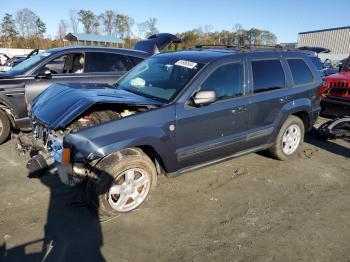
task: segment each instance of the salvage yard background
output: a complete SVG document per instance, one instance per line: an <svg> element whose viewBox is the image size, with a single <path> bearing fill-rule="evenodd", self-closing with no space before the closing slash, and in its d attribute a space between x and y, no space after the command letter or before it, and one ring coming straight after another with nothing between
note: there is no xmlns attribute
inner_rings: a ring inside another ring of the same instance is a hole
<svg viewBox="0 0 350 262"><path fill-rule="evenodd" d="M165 177L159 179L157 189L140 209L100 224L96 213L84 206L76 190L63 186L55 175L48 175L41 178L28 178L24 163L16 159L13 140L0 147L0 234L3 244L0 243L0 261L6 252L10 261L35 261L46 255L53 256L57 262L65 255L80 262L90 258L96 261L103 258L109 261L350 261L350 167L349 163L350 151L349 143L341 140L322 142L308 135L298 158L292 161L284 162L271 159L261 154L252 154L170 179Z"/></svg>

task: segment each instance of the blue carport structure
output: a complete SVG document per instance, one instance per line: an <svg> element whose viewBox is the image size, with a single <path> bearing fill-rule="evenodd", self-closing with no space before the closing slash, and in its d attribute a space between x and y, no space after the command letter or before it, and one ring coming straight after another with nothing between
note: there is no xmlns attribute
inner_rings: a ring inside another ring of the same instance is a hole
<svg viewBox="0 0 350 262"><path fill-rule="evenodd" d="M71 44L84 45L89 45L108 46L119 47L124 45L124 40L112 36L100 35L93 34L79 33L69 33L64 37L64 41L67 42L67 41L71 43Z"/></svg>

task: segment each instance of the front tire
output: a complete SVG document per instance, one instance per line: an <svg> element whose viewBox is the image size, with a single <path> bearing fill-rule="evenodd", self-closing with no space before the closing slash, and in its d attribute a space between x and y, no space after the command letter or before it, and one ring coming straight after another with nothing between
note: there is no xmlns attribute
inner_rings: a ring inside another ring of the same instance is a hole
<svg viewBox="0 0 350 262"><path fill-rule="evenodd" d="M99 213L102 220L106 220L119 214L129 212L135 210L144 203L156 185L157 178L157 174L155 166L149 157L139 149L133 148L129 148L108 156L98 163L94 169L95 174L98 178L95 180L89 179L87 183L87 195L89 203L94 207L99 209Z"/></svg>
<svg viewBox="0 0 350 262"><path fill-rule="evenodd" d="M10 122L6 114L1 110L0 111L0 145L4 142L6 141L9 136L11 127L10 124Z"/></svg>
<svg viewBox="0 0 350 262"><path fill-rule="evenodd" d="M291 115L287 119L282 126L278 134L274 144L268 151L277 159L282 160L287 160L292 159L296 157L299 151L304 139L305 130L303 122L301 119L295 116Z"/></svg>

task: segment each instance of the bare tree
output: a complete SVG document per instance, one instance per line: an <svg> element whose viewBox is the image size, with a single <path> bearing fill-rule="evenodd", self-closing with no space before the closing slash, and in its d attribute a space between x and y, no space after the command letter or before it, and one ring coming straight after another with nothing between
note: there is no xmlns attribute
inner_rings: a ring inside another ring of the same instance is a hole
<svg viewBox="0 0 350 262"><path fill-rule="evenodd" d="M57 32L58 39L63 40L63 39L67 33L67 31L69 27L68 22L65 20L61 19L58 26L58 34Z"/></svg>
<svg viewBox="0 0 350 262"><path fill-rule="evenodd" d="M78 33L79 22L79 18L77 10L72 9L70 10L69 11L69 16L70 26L72 30L73 33Z"/></svg>
<svg viewBox="0 0 350 262"><path fill-rule="evenodd" d="M204 27L204 32L206 36L207 37L208 37L210 32L213 30L213 26L209 24L206 24Z"/></svg>
<svg viewBox="0 0 350 262"><path fill-rule="evenodd" d="M15 19L18 29L19 32L22 37L28 37L34 35L36 32L36 22L38 18L38 16L31 10L27 8L23 8L23 9L18 10L15 15Z"/></svg>
<svg viewBox="0 0 350 262"><path fill-rule="evenodd" d="M115 16L115 12L111 10L107 10L99 16L99 18L101 21L104 28L103 27L103 31L107 33L108 35L112 35L113 31Z"/></svg>
<svg viewBox="0 0 350 262"><path fill-rule="evenodd" d="M130 37L132 34L132 29L131 29L134 23L134 18L133 20L130 16L122 14L117 14L115 17L114 24L115 32L118 37L122 38L122 39L126 37L130 38Z"/></svg>
<svg viewBox="0 0 350 262"><path fill-rule="evenodd" d="M142 22L144 23L137 23L137 37L140 38L144 38L145 34L147 30L147 26L146 22Z"/></svg>
<svg viewBox="0 0 350 262"><path fill-rule="evenodd" d="M277 43L277 39L276 35L275 35L269 31L267 30L262 30L261 33L260 38L261 44L266 45L275 45Z"/></svg>
<svg viewBox="0 0 350 262"><path fill-rule="evenodd" d="M158 21L156 18L152 17L150 18L145 22L147 30L146 36L148 36L159 33L158 29L157 29L156 25Z"/></svg>
<svg viewBox="0 0 350 262"><path fill-rule="evenodd" d="M135 20L131 17L127 15L126 16L125 18L126 22L126 33L128 38L131 38L133 36L132 27L134 26L135 22Z"/></svg>

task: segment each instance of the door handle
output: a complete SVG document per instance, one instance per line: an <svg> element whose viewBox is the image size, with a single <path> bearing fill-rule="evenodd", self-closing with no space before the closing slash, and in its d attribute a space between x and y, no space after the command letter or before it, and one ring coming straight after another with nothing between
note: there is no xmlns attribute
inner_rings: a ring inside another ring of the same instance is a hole
<svg viewBox="0 0 350 262"><path fill-rule="evenodd" d="M286 96L279 99L280 104L281 103L286 103L291 101L292 99L292 97L288 96Z"/></svg>
<svg viewBox="0 0 350 262"><path fill-rule="evenodd" d="M243 112L247 111L247 108L245 106L240 106L238 107L234 108L231 110L231 114L232 113L234 114Z"/></svg>

